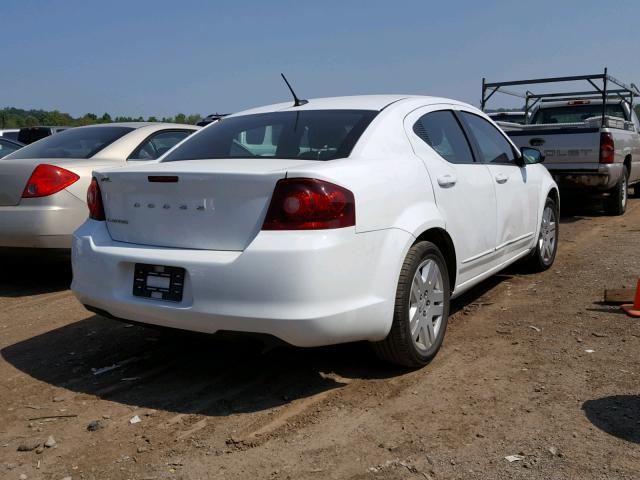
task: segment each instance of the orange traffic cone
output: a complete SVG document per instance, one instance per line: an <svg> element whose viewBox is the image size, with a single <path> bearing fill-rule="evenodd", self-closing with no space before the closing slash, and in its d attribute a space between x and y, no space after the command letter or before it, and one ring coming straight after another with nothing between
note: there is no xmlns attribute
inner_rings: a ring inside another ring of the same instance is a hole
<svg viewBox="0 0 640 480"><path fill-rule="evenodd" d="M640 317L640 280L639 278L636 290L634 300L634 305L629 304L625 305L622 305L622 309L630 316L635 317Z"/></svg>

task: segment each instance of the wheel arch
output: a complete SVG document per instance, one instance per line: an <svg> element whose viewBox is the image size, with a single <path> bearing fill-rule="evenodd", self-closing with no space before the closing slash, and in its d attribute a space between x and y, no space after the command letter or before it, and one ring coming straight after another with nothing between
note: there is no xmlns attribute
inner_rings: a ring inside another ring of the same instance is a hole
<svg viewBox="0 0 640 480"><path fill-rule="evenodd" d="M550 197L551 198L555 201L557 206L559 210L560 208L560 196L559 191L557 187L552 187L547 194L546 198L545 199Z"/></svg>
<svg viewBox="0 0 640 480"><path fill-rule="evenodd" d="M436 245L440 250L444 257L449 275L450 287L451 292L455 289L457 273L457 260L454 243L446 230L438 227L433 227L424 231L416 237L415 243L422 241L428 241Z"/></svg>

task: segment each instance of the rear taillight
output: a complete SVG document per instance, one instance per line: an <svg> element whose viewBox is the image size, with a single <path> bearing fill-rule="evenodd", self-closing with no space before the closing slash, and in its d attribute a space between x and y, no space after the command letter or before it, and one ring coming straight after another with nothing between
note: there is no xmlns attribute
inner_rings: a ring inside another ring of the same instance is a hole
<svg viewBox="0 0 640 480"><path fill-rule="evenodd" d="M328 229L347 227L355 225L355 203L353 193L343 187L321 180L306 178L281 179L276 185L263 226L263 230L305 230Z"/></svg>
<svg viewBox="0 0 640 480"><path fill-rule="evenodd" d="M600 153L599 162L606 164L614 163L615 151L614 141L611 133L601 133L600 140Z"/></svg>
<svg viewBox="0 0 640 480"><path fill-rule="evenodd" d="M93 177L87 192L87 203L89 210L89 217L94 220L105 221L105 216L101 193L98 183L95 177Z"/></svg>
<svg viewBox="0 0 640 480"><path fill-rule="evenodd" d="M76 182L80 177L76 174L63 168L46 164L40 164L33 171L26 185L22 194L22 198L31 198L48 196L56 193L66 188Z"/></svg>

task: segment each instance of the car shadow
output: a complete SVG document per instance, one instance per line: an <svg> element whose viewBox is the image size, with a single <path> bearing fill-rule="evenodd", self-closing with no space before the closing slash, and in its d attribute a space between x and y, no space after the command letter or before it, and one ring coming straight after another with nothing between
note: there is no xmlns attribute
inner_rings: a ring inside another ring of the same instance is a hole
<svg viewBox="0 0 640 480"><path fill-rule="evenodd" d="M9 250L0 252L0 297L18 297L63 291L69 288L72 276L69 252L42 253L34 250L24 251Z"/></svg>
<svg viewBox="0 0 640 480"><path fill-rule="evenodd" d="M626 441L640 444L640 395L614 395L584 402L582 407L588 420L595 426L605 432L611 435Z"/></svg>
<svg viewBox="0 0 640 480"><path fill-rule="evenodd" d="M410 370L392 366L376 358L368 342L364 342L315 348L298 348L244 336L199 334L175 330L132 325L94 315L86 319L63 326L3 348L0 354L8 363L37 380L69 390L132 406L170 411L188 414L195 413L212 416L224 416L236 413L260 411L287 404L292 401L343 387L355 379L384 379L409 374ZM511 276L496 275L452 301L451 314L475 302L491 289Z"/></svg>
<svg viewBox="0 0 640 480"><path fill-rule="evenodd" d="M285 346L276 348L246 337L222 340L217 336L130 325L96 315L5 347L0 353L7 362L37 380L73 391L128 405L190 414L195 413L213 416L224 416L234 413L259 411L283 405L295 400L345 386L353 379L375 379L401 376L409 372L385 364L376 358L367 343L361 343L304 349Z"/></svg>
<svg viewBox="0 0 640 480"><path fill-rule="evenodd" d="M602 199L594 198L587 196L581 196L578 198L567 198L568 193L564 192L565 197L561 192L561 202L560 223L563 224L573 223L588 219L588 218L606 216L606 214L603 208Z"/></svg>

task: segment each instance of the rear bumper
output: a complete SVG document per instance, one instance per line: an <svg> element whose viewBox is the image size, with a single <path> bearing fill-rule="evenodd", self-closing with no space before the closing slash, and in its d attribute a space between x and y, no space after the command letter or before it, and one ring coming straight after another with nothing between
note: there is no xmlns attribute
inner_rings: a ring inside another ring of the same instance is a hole
<svg viewBox="0 0 640 480"><path fill-rule="evenodd" d="M71 288L82 303L121 319L200 332L232 331L272 335L292 345L307 347L363 340L379 341L386 336L391 326L397 281L405 250L412 238L407 232L395 229L357 234L351 228L310 232L261 232L244 251L214 251L159 248L112 241L103 222L88 221L74 233L72 253L73 281ZM186 269L183 300L176 303L137 297L132 294L134 263L143 263L181 267Z"/></svg>
<svg viewBox="0 0 640 480"><path fill-rule="evenodd" d="M622 172L622 164L608 164L604 165L600 165L597 170L586 170L574 169L568 170L549 168L549 170L557 184L562 188L567 189L579 189L599 191L603 192L612 189L617 183Z"/></svg>
<svg viewBox="0 0 640 480"><path fill-rule="evenodd" d="M13 206L0 206L0 248L29 248L70 249L73 231L82 223L87 216L87 209L84 203L68 192L62 191L49 197L22 199L19 205Z"/></svg>

